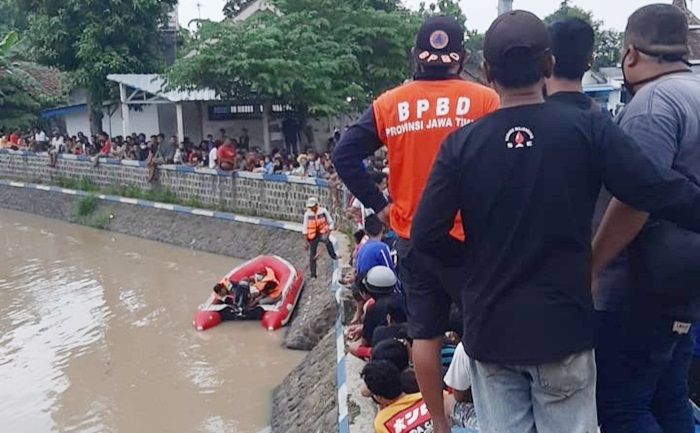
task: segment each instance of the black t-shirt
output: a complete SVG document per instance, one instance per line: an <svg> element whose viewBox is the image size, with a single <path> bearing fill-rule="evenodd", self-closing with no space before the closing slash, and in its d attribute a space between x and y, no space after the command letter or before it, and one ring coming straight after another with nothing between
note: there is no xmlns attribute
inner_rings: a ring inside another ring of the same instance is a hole
<svg viewBox="0 0 700 433"><path fill-rule="evenodd" d="M595 113L598 113L607 118L611 118L610 113L602 108L591 98L584 93L576 92L557 92L549 97L547 101L551 102L565 104L584 110L589 110ZM592 223L592 232L594 235L600 224L610 202L612 197L608 191L603 187L600 192L595 207Z"/></svg>
<svg viewBox="0 0 700 433"><path fill-rule="evenodd" d="M386 340L399 339L404 339L408 338L408 326L405 322L400 324L386 326L384 325L376 327L372 335L372 346L375 346L381 342Z"/></svg>
<svg viewBox="0 0 700 433"><path fill-rule="evenodd" d="M387 325L387 316L391 316L392 320L396 322L406 322L406 315L404 305L405 302L402 296L397 294L393 294L388 296L384 296L377 298L375 304L368 309L363 320L363 329L362 336L369 346L373 346L373 338L374 332L378 327Z"/></svg>
<svg viewBox="0 0 700 433"><path fill-rule="evenodd" d="M461 210L468 239L466 260L470 273L460 293L464 318L463 343L469 355L482 362L529 365L551 362L593 347L593 312L590 285L591 217L602 181L619 198L637 208L654 211L688 225L700 226L700 216L700 189L678 173L657 169L637 145L609 119L591 111L564 104L550 102L499 110L458 131L448 138L441 148L413 223L412 239L416 248L446 263L455 262L443 249L454 217ZM436 308L435 302L444 302L444 297L425 294L419 301L424 312ZM412 320L421 321L412 313Z"/></svg>

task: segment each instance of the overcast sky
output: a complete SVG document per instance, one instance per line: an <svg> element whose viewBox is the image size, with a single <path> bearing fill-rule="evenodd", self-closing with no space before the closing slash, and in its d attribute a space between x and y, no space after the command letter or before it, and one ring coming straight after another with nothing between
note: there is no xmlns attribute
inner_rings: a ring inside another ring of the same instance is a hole
<svg viewBox="0 0 700 433"><path fill-rule="evenodd" d="M573 0L572 3L592 12L596 19L603 20L606 27L610 27L620 30L624 29L627 17L636 9L644 5L659 2L670 2L670 0ZM186 26L193 19L200 17L206 19L219 20L223 18L222 10L225 0L180 0L179 15L181 25ZM460 0L461 5L468 19L467 24L470 29L475 28L480 31L485 31L497 15L497 0ZM561 0L514 0L514 8L529 10L543 17L554 11L560 5ZM687 0L688 4L695 3L691 8L696 14L700 15L700 0ZM416 8L421 0L403 0L408 6Z"/></svg>

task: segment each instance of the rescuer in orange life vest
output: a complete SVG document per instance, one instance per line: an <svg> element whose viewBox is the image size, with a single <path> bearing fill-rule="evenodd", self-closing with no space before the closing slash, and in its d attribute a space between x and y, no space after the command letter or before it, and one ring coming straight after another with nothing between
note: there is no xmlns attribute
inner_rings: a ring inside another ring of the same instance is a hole
<svg viewBox="0 0 700 433"><path fill-rule="evenodd" d="M412 81L388 91L375 100L355 124L343 134L333 153L333 162L342 181L364 206L372 209L399 237L396 248L399 256L399 278L406 292L410 334L414 339L413 358L424 399L431 413L436 433L449 432L449 422L443 410L442 381L440 351L444 333L448 327L450 296L460 292L468 271L461 266L449 266L414 249L410 237L413 219L441 144L451 133L496 110L499 105L498 95L491 89L460 77L467 54L464 47L464 30L456 20L443 16L426 18L417 34L413 54L417 67ZM362 162L383 146L387 147L389 166L389 192L391 204L373 183ZM452 229L450 240L443 248L456 258L465 255L465 236L459 214ZM432 308L439 304L447 308Z"/></svg>
<svg viewBox="0 0 700 433"><path fill-rule="evenodd" d="M318 254L317 253L318 243L325 243L328 254L334 260L339 259L329 238L329 234L334 228L334 222L328 210L323 207L320 207L318 201L315 197L311 197L307 201L306 205L307 209L304 216L302 234L303 232L305 243L305 248L309 250L309 254L311 278L316 278L317 274L316 263Z"/></svg>
<svg viewBox="0 0 700 433"><path fill-rule="evenodd" d="M255 305L276 304L282 296L282 288L279 283L274 272L274 270L268 267L265 267L253 277L253 284L258 293L254 302Z"/></svg>

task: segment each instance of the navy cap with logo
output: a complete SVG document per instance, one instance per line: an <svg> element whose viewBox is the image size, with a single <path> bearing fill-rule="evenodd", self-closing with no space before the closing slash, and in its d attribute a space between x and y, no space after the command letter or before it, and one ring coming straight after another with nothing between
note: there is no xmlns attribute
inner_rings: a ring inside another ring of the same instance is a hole
<svg viewBox="0 0 700 433"><path fill-rule="evenodd" d="M452 18L444 16L429 17L424 21L419 30L416 38L415 49L415 55L418 62L425 65L453 65L461 62L464 54L464 32L462 28L456 20Z"/></svg>
<svg viewBox="0 0 700 433"><path fill-rule="evenodd" d="M527 58L533 59L543 55L551 49L551 37L544 23L535 15L526 11L516 10L502 14L496 19L485 34L484 47L484 58L491 66L507 66L512 60L515 55L519 59Z"/></svg>

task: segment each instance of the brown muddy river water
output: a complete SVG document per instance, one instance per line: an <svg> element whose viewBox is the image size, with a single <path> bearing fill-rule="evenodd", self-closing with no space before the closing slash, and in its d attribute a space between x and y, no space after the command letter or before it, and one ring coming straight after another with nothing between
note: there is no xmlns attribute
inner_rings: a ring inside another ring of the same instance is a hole
<svg viewBox="0 0 700 433"><path fill-rule="evenodd" d="M17 433L73 432L166 433L254 433L269 424L272 388L301 360L302 354L281 349L282 331L267 333L258 322L224 324L204 333L196 333L191 326L193 313L209 294L209 288L236 264L234 260L15 212L0 210L0 432Z"/></svg>

